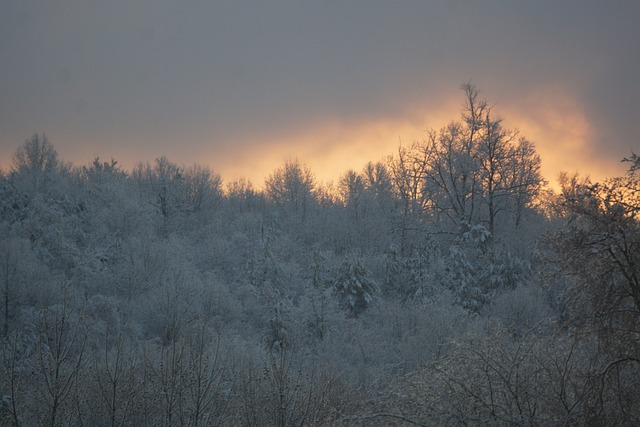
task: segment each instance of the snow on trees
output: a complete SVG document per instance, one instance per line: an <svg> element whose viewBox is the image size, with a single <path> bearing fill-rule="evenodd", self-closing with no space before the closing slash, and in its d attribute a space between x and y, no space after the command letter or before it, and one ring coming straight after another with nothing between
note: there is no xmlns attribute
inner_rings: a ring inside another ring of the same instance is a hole
<svg viewBox="0 0 640 427"><path fill-rule="evenodd" d="M309 169L297 161L286 162L266 178L264 189L239 178L222 189L222 178L203 166L183 167L161 157L153 163L140 163L131 172L99 159L75 170L61 162L45 135L35 135L17 149L10 172L0 175L0 421L9 425L216 424L336 425L379 418L417 424L475 423L636 425L640 419L640 406L637 402L640 310L640 225L640 158L631 155L629 174L596 184L563 178L563 192L544 216L535 211L544 184L534 144L503 124L472 85L464 85L465 101L461 117L423 140L400 148L393 158L346 171L335 183L318 183Z"/></svg>
<svg viewBox="0 0 640 427"><path fill-rule="evenodd" d="M416 142L407 147L400 147L397 156L391 158L389 162L395 188L404 205L404 218L408 219L419 214L421 219L428 213L427 219L434 227L450 228L464 233L466 224L484 224L491 233L497 233L499 226L510 221L520 225L523 210L530 206L546 183L540 172L540 158L535 151L533 143L519 135L517 131L505 128L500 117L495 117L487 101L479 98L479 93L473 84L466 84L461 87L466 96L461 121L451 123L437 131L431 129L426 140ZM404 225L404 229L415 227L416 219L409 225Z"/></svg>
<svg viewBox="0 0 640 427"><path fill-rule="evenodd" d="M358 256L348 256L343 263L334 282L334 292L341 303L353 317L357 317L365 311L374 301L379 291L378 283L370 277L370 271L365 268Z"/></svg>
<svg viewBox="0 0 640 427"><path fill-rule="evenodd" d="M595 329L606 331L604 336L624 335L632 342L636 342L636 329L640 323L640 179L639 157L634 154L630 159L624 159L632 164L625 176L613 178L593 185L589 180L580 180L563 176L561 181L562 187L558 209L565 216L566 222L563 228L550 236L549 243L556 253L555 259L575 277L569 293L571 310Z"/></svg>

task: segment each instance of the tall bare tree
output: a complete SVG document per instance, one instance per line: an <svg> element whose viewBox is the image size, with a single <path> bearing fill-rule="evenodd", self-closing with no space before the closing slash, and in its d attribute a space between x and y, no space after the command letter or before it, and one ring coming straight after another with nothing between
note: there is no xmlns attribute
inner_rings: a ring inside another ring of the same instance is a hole
<svg viewBox="0 0 640 427"><path fill-rule="evenodd" d="M17 172L27 171L34 172L54 171L58 165L58 156L57 152L44 133L41 135L35 133L32 137L26 140L15 152L13 158L13 170Z"/></svg>
<svg viewBox="0 0 640 427"><path fill-rule="evenodd" d="M292 212L304 222L306 220L308 212L314 200L314 194L316 183L311 171L297 160L293 161L286 161L284 165L278 168L270 175L265 179L265 189L268 200L277 205L283 207L288 211Z"/></svg>

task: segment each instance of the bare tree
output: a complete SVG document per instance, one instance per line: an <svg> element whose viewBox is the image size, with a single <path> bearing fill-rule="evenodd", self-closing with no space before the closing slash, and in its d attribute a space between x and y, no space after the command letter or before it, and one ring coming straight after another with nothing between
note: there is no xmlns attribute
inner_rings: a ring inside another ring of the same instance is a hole
<svg viewBox="0 0 640 427"><path fill-rule="evenodd" d="M195 164L192 166L184 169L184 176L185 194L188 212L199 212L214 207L219 201L222 195L222 180L220 175L213 173L209 168Z"/></svg>
<svg viewBox="0 0 640 427"><path fill-rule="evenodd" d="M202 321L192 328L186 336L188 352L187 363L188 386L187 390L188 404L188 424L195 426L205 425L209 426L222 424L227 414L227 409L229 402L230 389L225 389L225 381L229 381L226 374L229 357L229 347L225 348L222 337L219 333L214 336L206 329L206 322Z"/></svg>
<svg viewBox="0 0 640 427"><path fill-rule="evenodd" d="M17 289L18 273L18 262L17 258L23 250L24 243L19 241L3 239L0 243L0 279L2 283L3 297L3 314L4 319L3 336L6 340L9 334L9 324L11 316L10 310L15 310L14 304L15 294Z"/></svg>
<svg viewBox="0 0 640 427"><path fill-rule="evenodd" d="M350 213L357 224L360 209L360 205L363 197L364 188L364 184L361 176L351 169L350 169L340 177L337 188L339 197L342 204Z"/></svg>
<svg viewBox="0 0 640 427"><path fill-rule="evenodd" d="M10 337L5 337L2 341L2 376L0 383L6 394L2 397L3 401L2 404L8 406L1 411L7 413L0 415L0 420L8 425L12 425L18 427L24 422L28 423L31 419L24 420L26 410L24 401L27 394L25 390L29 390L30 376L25 372L30 371L28 364L24 359L28 358L29 352L25 350L21 334L16 332Z"/></svg>
<svg viewBox="0 0 640 427"><path fill-rule="evenodd" d="M581 182L577 178L561 177L562 191L557 210L565 215L567 221L564 228L548 237L548 242L558 255L555 260L563 271L571 273L573 285L569 294L574 315L586 321L594 330L602 332L602 338L615 343L632 343L640 350L636 336L640 328L640 221L640 178L637 169L632 166L626 176L609 179L601 183L592 184L587 180Z"/></svg>
<svg viewBox="0 0 640 427"><path fill-rule="evenodd" d="M431 132L427 145L429 165L426 169L426 176L425 191L428 195L431 206L438 221L442 217L448 218L455 227L466 230L469 224L475 222L478 209L480 180L476 154L475 140L469 140L465 136L463 127L458 123L451 123L437 133ZM468 132L475 137L476 132Z"/></svg>
<svg viewBox="0 0 640 427"><path fill-rule="evenodd" d="M510 209L512 210L516 227L520 225L522 220L522 216L526 208L537 202L541 194L547 183L543 177L541 171L541 160L535 149L535 145L524 137L520 137L517 146L513 147L513 152L509 159L505 174L506 186L510 194Z"/></svg>
<svg viewBox="0 0 640 427"><path fill-rule="evenodd" d="M156 159L154 165L140 163L135 166L132 175L138 184L140 189L140 194L142 198L150 203L160 215L162 220L161 229L162 234L166 235L170 227L181 213L185 212L187 205L187 192L185 186L184 169L176 164L170 161L164 156Z"/></svg>
<svg viewBox="0 0 640 427"><path fill-rule="evenodd" d="M388 167L390 171L396 194L401 203L401 214L399 227L400 235L400 249L403 253L411 251L408 241L422 230L418 226L422 214L427 207L428 201L425 185L430 152L423 144L415 143L408 147L399 146L397 156L388 157Z"/></svg>
<svg viewBox="0 0 640 427"><path fill-rule="evenodd" d="M66 413L71 414L65 408L74 380L79 373L83 362L86 339L81 317L75 314L70 305L68 291L65 286L60 303L52 307L43 310L38 328L39 335L38 348L38 374L42 391L42 398L46 405L46 411L40 413L40 422L53 427L62 423L61 417Z"/></svg>
<svg viewBox="0 0 640 427"><path fill-rule="evenodd" d="M13 158L13 170L16 172L24 172L22 171L36 172L55 171L58 165L58 156L57 152L44 133L40 135L36 133L30 138L26 140L15 152Z"/></svg>
<svg viewBox="0 0 640 427"><path fill-rule="evenodd" d="M286 161L282 167L276 169L265 181L265 189L267 197L272 203L286 208L300 218L302 222L305 222L309 209L314 201L314 193L316 185L312 172L305 166L296 161Z"/></svg>
<svg viewBox="0 0 640 427"><path fill-rule="evenodd" d="M104 332L104 341L101 347L94 352L92 363L92 368L94 376L94 382L98 390L100 412L96 408L92 408L92 412L97 412L104 416L99 421L105 425L116 426L125 424L127 417L132 417L131 408L135 404L130 400L133 396L134 376L133 371L135 367L132 351L123 332L119 331L111 335L108 326Z"/></svg>
<svg viewBox="0 0 640 427"><path fill-rule="evenodd" d="M597 351L593 357L596 363L589 373L596 396L592 396L587 404L593 421L599 424L637 424L640 420L640 407L636 399L628 399L639 391L638 370L640 363L640 265L640 178L638 174L637 156L633 155L627 175L592 184L589 180L563 174L561 178L562 192L556 204L556 212L564 217L565 221L561 229L546 236L549 253L550 266L555 266L558 275L566 280L567 286L561 301L566 308L564 323L573 333L577 340L597 345Z"/></svg>
<svg viewBox="0 0 640 427"><path fill-rule="evenodd" d="M473 84L466 84L461 87L465 94L465 103L462 110L462 121L453 122L436 132L431 130L426 140L412 145L409 149L400 147L397 160L391 163L397 188L401 199L408 206L413 206L422 213L431 213L433 223L440 225L443 219L448 219L453 226L464 232L474 225L485 224L491 233L495 232L497 220L508 210L514 211L516 226L520 222L522 213L536 198L545 183L540 173L540 160L532 143L520 137L518 132L504 127L501 118L495 118L487 101L479 98L479 93Z"/></svg>

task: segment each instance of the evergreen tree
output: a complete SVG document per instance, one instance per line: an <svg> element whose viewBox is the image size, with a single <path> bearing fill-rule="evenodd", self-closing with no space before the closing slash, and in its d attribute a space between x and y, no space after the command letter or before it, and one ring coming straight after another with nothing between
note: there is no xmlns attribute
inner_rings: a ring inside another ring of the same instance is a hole
<svg viewBox="0 0 640 427"><path fill-rule="evenodd" d="M364 267L359 257L355 256L349 256L343 263L334 282L334 292L341 303L351 316L357 317L365 311L374 301L379 291L378 285L371 277L371 272Z"/></svg>

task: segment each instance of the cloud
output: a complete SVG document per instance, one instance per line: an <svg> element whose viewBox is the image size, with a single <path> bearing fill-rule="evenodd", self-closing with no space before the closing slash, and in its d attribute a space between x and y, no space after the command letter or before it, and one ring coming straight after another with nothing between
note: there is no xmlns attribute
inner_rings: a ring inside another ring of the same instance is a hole
<svg viewBox="0 0 640 427"><path fill-rule="evenodd" d="M507 117L506 124L520 130L521 135L534 142L543 161L542 170L544 175L553 183L561 171L574 172L588 164L590 170L594 171L592 158L593 150L590 144L593 131L583 107L565 90L561 87L549 87L533 92L526 98L517 103L507 105L504 117ZM594 170L599 177L603 171L599 164Z"/></svg>
<svg viewBox="0 0 640 427"><path fill-rule="evenodd" d="M457 118L462 99L459 84L472 80L501 114L537 143L549 175L558 168L610 172L617 161L637 145L639 88L634 83L640 60L636 42L640 37L635 17L640 14L640 3L608 4L596 0L559 2L449 1L392 3L387 1L315 2L235 2L79 1L44 2L10 2L0 17L0 49L3 59L0 76L0 162L4 162L24 139L36 131L45 131L62 156L77 163L89 162L95 154L130 164L165 154L179 163L207 162L227 176L264 176L288 156L296 156L323 171L360 167L362 157L372 161L393 151L398 140L409 141L426 129Z"/></svg>

